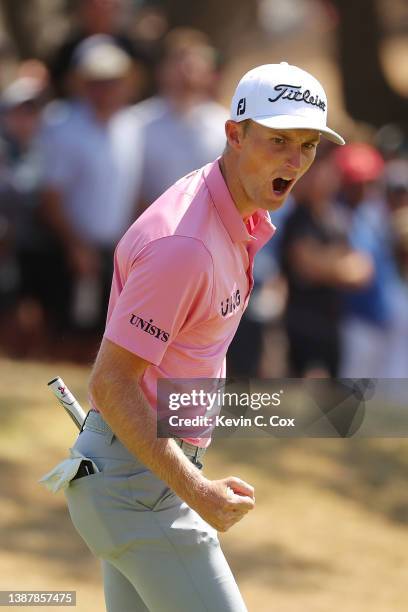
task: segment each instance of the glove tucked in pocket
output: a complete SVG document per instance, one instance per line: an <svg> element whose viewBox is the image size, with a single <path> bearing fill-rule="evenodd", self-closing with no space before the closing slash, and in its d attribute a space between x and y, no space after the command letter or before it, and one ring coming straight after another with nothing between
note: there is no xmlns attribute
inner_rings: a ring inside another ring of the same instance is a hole
<svg viewBox="0 0 408 612"><path fill-rule="evenodd" d="M74 479L81 465L81 463L85 461L91 464L94 471L93 473L96 473L100 471L94 462L74 449L70 449L70 458L63 461L56 466L49 472L42 477L38 482L42 484L50 491L54 493L66 488L69 486L70 481Z"/></svg>

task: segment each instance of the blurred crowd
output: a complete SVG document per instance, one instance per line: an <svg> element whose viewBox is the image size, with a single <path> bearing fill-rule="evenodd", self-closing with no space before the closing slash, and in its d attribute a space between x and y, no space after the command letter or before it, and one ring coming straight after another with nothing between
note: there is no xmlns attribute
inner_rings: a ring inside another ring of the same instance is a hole
<svg viewBox="0 0 408 612"><path fill-rule="evenodd" d="M157 35L138 40L127 33L124 19L118 19L121 1L81 0L76 7L76 28L45 63L34 58L18 66L14 79L0 93L0 351L15 357L71 359L86 362L94 358L103 328L110 287L115 244L129 225L175 180L221 155L225 145L224 124L229 112L216 101L221 64L219 55L206 34L186 27L168 31L158 15L150 14L148 24ZM256 282L253 296L228 355L230 374L251 376L272 374L263 357L274 340L284 363L282 374L298 376L408 377L408 166L406 142L398 126L387 126L378 132L375 143L352 142L336 149L322 142L315 162L284 207L271 216L278 230L274 238L260 253L254 269Z"/></svg>
<svg viewBox="0 0 408 612"><path fill-rule="evenodd" d="M354 141L340 148L321 141L313 166L296 186L290 200L278 212L270 214L278 230L272 241L263 249L255 265L256 283L253 298L230 350L230 369L237 375L266 375L271 369L261 360L266 348L265 343L278 339L280 358L285 353L283 369L281 363L276 366L278 373L297 377L345 377L406 378L408 374L408 159L403 136L396 126L388 126L377 134L377 145ZM253 348L250 353L241 350L244 343ZM275 328L284 332L284 340ZM269 350L276 358L278 352ZM265 333L272 328L276 333Z"/></svg>

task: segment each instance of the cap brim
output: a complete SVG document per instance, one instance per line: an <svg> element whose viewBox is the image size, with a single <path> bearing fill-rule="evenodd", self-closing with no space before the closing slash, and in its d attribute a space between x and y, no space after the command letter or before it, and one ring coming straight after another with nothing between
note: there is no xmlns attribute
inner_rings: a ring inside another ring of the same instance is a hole
<svg viewBox="0 0 408 612"><path fill-rule="evenodd" d="M316 130L329 140L339 145L345 145L345 140L340 135L326 126L317 125L313 122L302 116L288 115L281 115L277 116L251 118L253 121L264 126L276 129L305 129Z"/></svg>

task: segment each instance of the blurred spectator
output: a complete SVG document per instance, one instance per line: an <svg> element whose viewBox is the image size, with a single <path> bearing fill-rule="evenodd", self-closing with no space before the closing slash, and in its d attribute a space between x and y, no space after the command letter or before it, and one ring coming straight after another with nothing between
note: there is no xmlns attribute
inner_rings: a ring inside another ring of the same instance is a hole
<svg viewBox="0 0 408 612"><path fill-rule="evenodd" d="M384 163L381 156L375 148L363 143L355 143L343 147L341 152L335 151L334 159L342 180L341 202L348 217L349 240L355 248L371 257L374 263L374 275L368 286L351 294L346 295L345 304L346 309L342 332L342 356L341 375L345 377L383 377L392 376L390 364L390 340L396 316L394 299L400 283L392 243L390 228L390 216L384 195L380 189Z"/></svg>
<svg viewBox="0 0 408 612"><path fill-rule="evenodd" d="M168 31L169 27L165 7L158 3L144 2L139 4L132 27L130 31L132 39L137 46L139 53L144 60L145 68L141 99L151 97L157 93L156 70L157 65L160 58L161 48L161 42Z"/></svg>
<svg viewBox="0 0 408 612"><path fill-rule="evenodd" d="M150 57L156 57L159 49L159 44L168 29L168 21L164 7L157 3L150 3L144 2L140 7L136 14L132 30L132 36L136 38L138 42L146 51Z"/></svg>
<svg viewBox="0 0 408 612"><path fill-rule="evenodd" d="M9 184L7 168L3 154L3 148L0 143L0 255L0 347L9 349L10 345L12 339L9 334L11 316L14 317L14 312L17 299L19 284L19 279L15 241L15 209L14 204L9 196ZM15 323L11 332L15 334Z"/></svg>
<svg viewBox="0 0 408 612"><path fill-rule="evenodd" d="M391 219L390 218L394 249L400 275L405 282L408 283L408 160L402 159L397 159L388 163L386 167L384 179L386 192L386 197Z"/></svg>
<svg viewBox="0 0 408 612"><path fill-rule="evenodd" d="M125 110L128 94L127 79L131 60L109 37L95 36L82 42L76 53L76 74L80 85L81 97L69 103L56 102L46 110L43 144L45 163L45 189L43 207L44 216L62 247L67 268L59 283L60 309L71 326L96 331L103 325L111 281L113 253L117 241L135 217L140 171L140 145L135 117Z"/></svg>
<svg viewBox="0 0 408 612"><path fill-rule="evenodd" d="M285 322L289 345L289 367L291 376L328 376L335 377L338 373L340 354L340 323L341 319L340 290L347 287L354 289L360 287L369 281L373 269L368 258L351 249L345 236L342 216L334 204L338 183L332 160L323 152L299 183L295 192L297 203L286 222L281 240L281 254L282 270L287 275L288 295Z"/></svg>
<svg viewBox="0 0 408 612"><path fill-rule="evenodd" d="M126 9L125 0L70 0L69 5L72 10L75 24L74 28L58 49L54 52L49 64L53 88L57 97L64 97L73 95L75 89L70 77L70 73L76 49L80 42L93 35L102 34L110 35L118 46L132 58L135 75L135 90L133 96L134 101L142 98L142 81L149 78L148 72L152 69L152 62L147 53L132 39L124 28Z"/></svg>
<svg viewBox="0 0 408 612"><path fill-rule="evenodd" d="M150 204L174 182L189 172L206 164L221 154L225 144L224 124L228 116L226 109L212 100L217 74L217 53L204 33L191 29L180 28L172 31L165 37L163 45L163 55L158 71L159 95L136 105L135 112L142 121L144 137L141 210Z"/></svg>
<svg viewBox="0 0 408 612"><path fill-rule="evenodd" d="M0 258L0 292L2 305L8 304L7 325L3 330L3 344L16 355L22 355L36 343L45 325L45 313L49 309L52 292L45 271L48 266L50 251L48 236L38 217L41 171L41 165L38 147L38 136L47 81L45 67L34 61L30 63L37 66L37 71L28 73L25 69L29 62L20 67L19 74L28 74L32 76L20 76L5 89L1 95L0 160L0 208L2 243Z"/></svg>
<svg viewBox="0 0 408 612"><path fill-rule="evenodd" d="M387 356L383 377L402 378L408 378L408 161L403 159L395 159L386 165L384 177L388 216L388 222L384 227L384 231L388 233L398 271L393 286L389 288L392 292L391 296L392 319L389 328L389 334Z"/></svg>
<svg viewBox="0 0 408 612"><path fill-rule="evenodd" d="M44 93L47 92L49 84L49 72L45 64L39 60L34 58L30 58L21 62L17 69L17 79L24 78L28 77L37 83L38 88L42 90Z"/></svg>
<svg viewBox="0 0 408 612"><path fill-rule="evenodd" d="M398 159L401 155L408 153L408 145L403 127L400 125L391 123L381 127L377 132L375 136L375 144L385 160L394 159L392 158Z"/></svg>

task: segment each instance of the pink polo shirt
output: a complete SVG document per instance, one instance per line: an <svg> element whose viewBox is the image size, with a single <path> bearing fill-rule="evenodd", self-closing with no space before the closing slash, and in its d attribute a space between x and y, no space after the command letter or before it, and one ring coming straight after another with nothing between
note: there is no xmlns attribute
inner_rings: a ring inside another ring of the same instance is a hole
<svg viewBox="0 0 408 612"><path fill-rule="evenodd" d="M158 378L225 378L225 355L248 302L253 285L252 269L255 254L275 232L267 211L258 210L245 225L231 197L216 160L179 180L148 208L128 230L117 246L114 261L114 272L105 333L106 338L150 362L141 380L141 386L151 406L156 407ZM187 438L188 442L204 447L209 445L211 439Z"/></svg>

